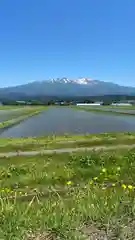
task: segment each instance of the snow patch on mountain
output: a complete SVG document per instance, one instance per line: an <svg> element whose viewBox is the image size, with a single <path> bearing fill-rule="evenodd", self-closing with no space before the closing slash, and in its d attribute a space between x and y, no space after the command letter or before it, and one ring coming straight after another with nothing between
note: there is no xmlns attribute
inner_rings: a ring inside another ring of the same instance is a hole
<svg viewBox="0 0 135 240"><path fill-rule="evenodd" d="M94 80L90 78L83 78L85 77L81 78L73 79L69 79L65 77L61 78L59 78L47 80L52 83L59 83L68 84L66 83L70 84L68 83L77 84L83 85L92 84L96 84L97 82L97 80Z"/></svg>

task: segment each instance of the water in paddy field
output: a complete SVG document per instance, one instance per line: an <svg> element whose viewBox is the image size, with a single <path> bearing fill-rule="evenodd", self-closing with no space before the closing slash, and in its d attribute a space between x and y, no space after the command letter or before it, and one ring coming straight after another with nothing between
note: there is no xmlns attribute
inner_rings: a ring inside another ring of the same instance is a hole
<svg viewBox="0 0 135 240"><path fill-rule="evenodd" d="M112 132L135 131L135 116L131 116L123 115L119 116L115 115L100 113L88 112L84 110L79 110L73 109L69 107L51 107L37 115L32 117L22 122L21 123L6 130L0 134L0 137L20 137L37 136L54 134L61 135L66 133L71 134L78 134L95 133Z"/></svg>
<svg viewBox="0 0 135 240"><path fill-rule="evenodd" d="M11 119L15 118L21 115L22 112L23 114L23 109L19 108L21 109L17 108L19 109L5 110L0 110L0 122L7 121Z"/></svg>

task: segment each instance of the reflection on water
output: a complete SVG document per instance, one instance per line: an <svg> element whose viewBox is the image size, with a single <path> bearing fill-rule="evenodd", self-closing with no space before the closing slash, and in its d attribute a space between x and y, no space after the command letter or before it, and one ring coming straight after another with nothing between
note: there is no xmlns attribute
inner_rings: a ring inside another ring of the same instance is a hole
<svg viewBox="0 0 135 240"><path fill-rule="evenodd" d="M76 110L69 107L51 107L47 110L46 110L38 115L28 119L17 125L3 132L0 137L21 137L36 136L53 134L57 134L59 135L67 133L71 134L96 133L108 132L135 131L135 116L128 116L124 115L120 116L106 114L100 113L89 112L82 110Z"/></svg>

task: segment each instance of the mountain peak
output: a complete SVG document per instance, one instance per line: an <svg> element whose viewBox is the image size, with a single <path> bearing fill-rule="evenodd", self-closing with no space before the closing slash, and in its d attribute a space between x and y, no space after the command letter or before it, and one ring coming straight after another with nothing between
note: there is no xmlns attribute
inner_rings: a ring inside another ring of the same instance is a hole
<svg viewBox="0 0 135 240"><path fill-rule="evenodd" d="M74 79L75 83L80 84L88 84L94 80L90 78L86 78L82 77L83 78L77 78L75 81Z"/></svg>
<svg viewBox="0 0 135 240"><path fill-rule="evenodd" d="M61 77L63 78L58 78L41 81L37 81L30 83L14 87L11 87L0 89L0 97L6 98L10 98L11 94L14 96L19 96L19 93L22 97L23 95L32 97L33 96L37 95L46 96L96 96L101 95L99 96L106 95L135 95L135 88L121 86L117 84L109 82L106 82L85 77L81 77L74 79L70 79L66 77Z"/></svg>
<svg viewBox="0 0 135 240"><path fill-rule="evenodd" d="M59 78L48 80L51 81L53 83L63 83L67 84L65 83L80 84L84 85L97 81L90 78L86 78L84 77L73 79L69 79L65 77L61 78Z"/></svg>

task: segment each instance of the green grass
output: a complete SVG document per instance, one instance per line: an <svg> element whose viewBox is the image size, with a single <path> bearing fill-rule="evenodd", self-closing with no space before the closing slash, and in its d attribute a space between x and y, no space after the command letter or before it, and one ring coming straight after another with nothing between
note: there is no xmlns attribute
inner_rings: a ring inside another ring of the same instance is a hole
<svg viewBox="0 0 135 240"><path fill-rule="evenodd" d="M0 139L0 151L3 152L14 151L18 151L41 150L49 149L66 148L74 148L87 147L98 146L107 145L105 146L112 145L133 144L135 143L135 133L105 133L103 134L96 134L80 135L76 135L54 136L50 136L27 138L16 139L12 138L6 139Z"/></svg>
<svg viewBox="0 0 135 240"><path fill-rule="evenodd" d="M83 152L72 154L54 154L46 156L26 157L3 158L0 161L1 166L0 171L0 192L1 196L0 201L0 239L14 240L17 239L48 239L44 234L51 234L50 239L67 239L71 240L90 239L99 239L103 235L104 239L135 239L134 221L135 215L135 175L134 171L135 167L135 149L129 150L120 150L116 149L115 151ZM92 238L87 238L90 233Z"/></svg>
<svg viewBox="0 0 135 240"><path fill-rule="evenodd" d="M20 106L6 105L1 105L0 108L0 110L8 110L17 109L24 108L24 106Z"/></svg>
<svg viewBox="0 0 135 240"><path fill-rule="evenodd" d="M0 145L9 144L21 144L36 143L51 142L64 141L68 141L85 140L92 140L92 141L96 139L101 139L108 138L106 139L115 138L130 138L135 137L135 132L106 132L108 133L94 134L83 134L73 135L69 134L59 135L48 135L36 137L30 137L12 138L0 138Z"/></svg>
<svg viewBox="0 0 135 240"><path fill-rule="evenodd" d="M98 107L104 108L108 108L117 109L130 110L134 110L135 109L135 105L129 106L116 106L106 105L103 105L99 106L95 106L93 107L97 107L100 108ZM92 107L92 106L88 106L91 107Z"/></svg>

